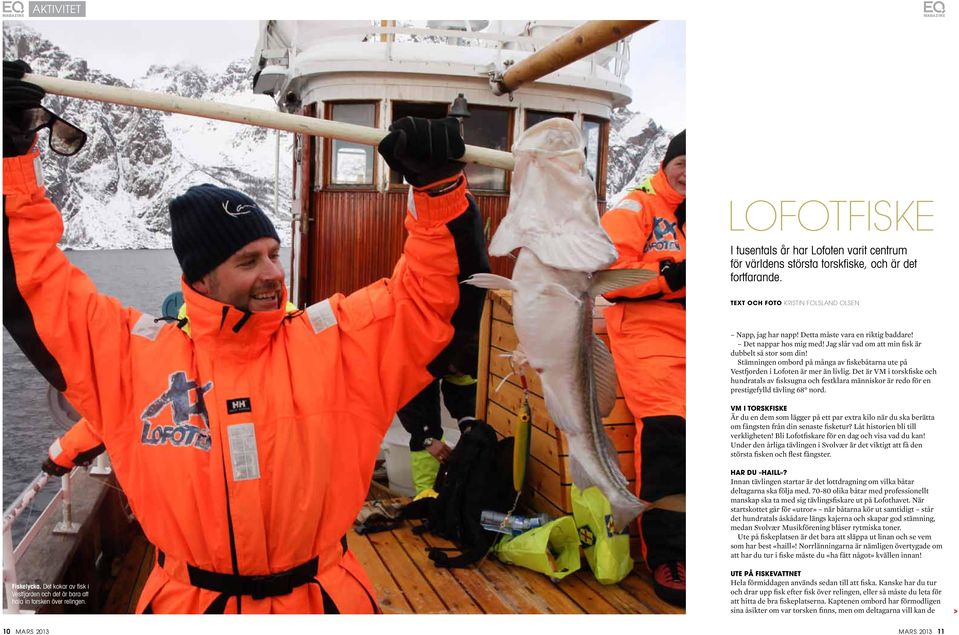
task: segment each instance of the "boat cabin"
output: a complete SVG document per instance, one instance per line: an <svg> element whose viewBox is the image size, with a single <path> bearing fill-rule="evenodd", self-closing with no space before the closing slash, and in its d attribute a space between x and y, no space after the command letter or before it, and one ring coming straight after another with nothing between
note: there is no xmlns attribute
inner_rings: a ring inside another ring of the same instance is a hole
<svg viewBox="0 0 959 635"><path fill-rule="evenodd" d="M628 69L628 38L505 95L497 96L491 88L491 76L520 61L580 24L574 21L438 21L420 22L378 21L263 21L254 61L254 92L274 96L280 109L314 117L384 129L403 116L440 117L460 114L466 144L508 151L523 130L547 118L566 117L581 126L587 140L587 166L596 183L601 212L605 205L606 159L611 109L628 104L632 95L623 80ZM378 156L375 146L297 134L294 151L294 263L291 297L302 307L338 292L349 293L390 273L402 250L408 185ZM480 206L490 236L506 212L511 182L510 171L471 164L465 169L469 185ZM511 259L493 258L493 273L511 275Z"/></svg>

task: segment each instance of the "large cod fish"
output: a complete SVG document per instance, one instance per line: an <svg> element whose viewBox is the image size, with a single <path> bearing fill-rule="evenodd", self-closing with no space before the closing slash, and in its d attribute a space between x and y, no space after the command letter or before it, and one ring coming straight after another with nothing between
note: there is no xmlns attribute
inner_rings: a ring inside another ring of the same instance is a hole
<svg viewBox="0 0 959 635"><path fill-rule="evenodd" d="M600 224L594 185L585 168L585 144L579 129L570 120L555 118L540 123L527 130L512 148L515 158L512 190L507 213L489 246L490 255L502 256L519 247L512 280L491 274L475 274L465 282L486 289L511 289L514 326L519 340L519 350L514 353L514 362L524 361L540 375L547 408L555 424L564 432L568 442L573 482L582 490L596 485L610 501L616 529L623 530L648 504L634 496L619 466L616 450L604 430L601 420L615 405L616 377L611 352L592 331L593 297L611 290L640 284L655 275L643 270L606 270L617 258L617 251Z"/></svg>

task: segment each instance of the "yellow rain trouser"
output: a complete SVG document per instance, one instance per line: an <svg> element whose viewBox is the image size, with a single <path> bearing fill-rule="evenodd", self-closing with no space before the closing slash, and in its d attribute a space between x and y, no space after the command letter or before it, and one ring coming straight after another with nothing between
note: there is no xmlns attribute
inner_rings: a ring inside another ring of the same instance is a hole
<svg viewBox="0 0 959 635"><path fill-rule="evenodd" d="M412 451L410 455L412 480L417 496L424 490L432 488L439 470L440 462L435 458L426 450Z"/></svg>

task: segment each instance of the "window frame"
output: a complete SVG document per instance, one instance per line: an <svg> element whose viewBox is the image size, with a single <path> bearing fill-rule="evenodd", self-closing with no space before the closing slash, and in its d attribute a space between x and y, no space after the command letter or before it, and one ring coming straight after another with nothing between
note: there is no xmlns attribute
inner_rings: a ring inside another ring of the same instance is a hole
<svg viewBox="0 0 959 635"><path fill-rule="evenodd" d="M531 127L528 122L528 116L530 112L538 114L551 115L555 117L561 117L569 120L575 122L575 113L571 112L560 112L544 110L532 108L524 108L524 114L523 118L524 132ZM543 120L548 119L553 117L547 117Z"/></svg>
<svg viewBox="0 0 959 635"><path fill-rule="evenodd" d="M599 124L599 141L597 149L597 177L595 182L598 200L604 203L606 202L606 186L608 165L609 137L609 120L590 115L583 115L583 125L581 128L585 134L583 127L587 122Z"/></svg>
<svg viewBox="0 0 959 635"><path fill-rule="evenodd" d="M332 178L333 167L332 156L332 148L334 139L326 137L322 145L323 156L322 160L323 166L322 185L323 189L330 190L376 191L378 179L378 156L375 145L369 144L358 144L372 148L373 156L371 182L359 184L341 183L333 183ZM323 105L324 119L333 122L333 110L335 106L354 104L373 105L373 123L372 127L377 128L380 117L380 104L378 100L361 99L349 100L351 99L327 101Z"/></svg>
<svg viewBox="0 0 959 635"><path fill-rule="evenodd" d="M504 111L508 114L507 121L506 148L504 151L509 151L514 142L518 108L514 107L482 104L470 104L469 108L472 110L487 110ZM511 190L512 170L503 170L505 174L503 189L481 189L470 185L470 191L478 194L508 196Z"/></svg>

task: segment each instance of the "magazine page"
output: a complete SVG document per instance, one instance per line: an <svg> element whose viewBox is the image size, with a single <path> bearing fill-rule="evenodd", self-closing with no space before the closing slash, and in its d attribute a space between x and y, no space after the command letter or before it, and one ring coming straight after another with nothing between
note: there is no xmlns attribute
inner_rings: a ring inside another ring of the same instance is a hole
<svg viewBox="0 0 959 635"><path fill-rule="evenodd" d="M951 392L956 380L950 237L955 236L956 7L947 0L837 3L659 2L603 7L616 19L596 20L587 7L529 7L363 6L361 19L337 7L279 4L133 7L103 0L56 2L4 2L3 28L5 64L3 425L4 633L195 629L199 613L244 613L230 628L430 628L643 629L653 633L727 632L946 634L959 618ZM687 285L686 129L694 133Z"/></svg>
<svg viewBox="0 0 959 635"><path fill-rule="evenodd" d="M956 199L941 141L955 138L954 97L945 80L955 49L955 24L945 5L914 3L804 3L765 11L757 4L712 6L689 21L690 121L709 123L696 145L709 157L696 165L695 208L707 211L709 228L698 239L690 261L690 283L703 291L689 301L689 416L701 436L689 445L690 496L702 522L689 559L704 564L705 585L691 584L690 617L697 606L743 632L798 632L941 633L955 628L955 514L950 503L956 472L950 449L955 439L949 396L955 378L953 320L938 298L955 228ZM710 31L708 56L695 36Z"/></svg>

